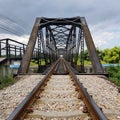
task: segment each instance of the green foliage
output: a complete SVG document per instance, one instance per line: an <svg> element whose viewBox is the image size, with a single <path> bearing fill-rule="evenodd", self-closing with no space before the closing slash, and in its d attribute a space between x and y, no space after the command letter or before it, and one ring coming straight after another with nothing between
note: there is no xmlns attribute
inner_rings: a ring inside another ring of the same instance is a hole
<svg viewBox="0 0 120 120"><path fill-rule="evenodd" d="M118 86L120 86L120 80L119 80L116 78L110 78L112 82L116 84Z"/></svg>
<svg viewBox="0 0 120 120"><path fill-rule="evenodd" d="M120 61L120 48L115 46L114 48L110 49L105 49L104 51L105 57L104 55L103 60L107 63L119 63Z"/></svg>
<svg viewBox="0 0 120 120"><path fill-rule="evenodd" d="M43 61L42 59L41 64L43 66L46 64L44 59Z"/></svg>
<svg viewBox="0 0 120 120"><path fill-rule="evenodd" d="M38 65L38 61L34 60L33 59L30 63L30 66L37 66ZM42 61L39 61L41 65L45 66L44 65L46 64L44 59L40 60ZM48 61L49 61L49 60L48 59Z"/></svg>
<svg viewBox="0 0 120 120"><path fill-rule="evenodd" d="M114 46L116 47L114 47L110 49L100 50L97 48L97 52L100 59L101 63L105 64L106 63L114 63L112 64L117 63L117 64L119 63L120 65L120 47ZM107 67L107 73L109 74L111 81L115 83L116 85L120 86L120 67L118 66L109 66L111 67ZM89 57L88 50L85 50L84 53L84 64L87 65L91 65L91 62ZM77 65L80 65L80 55L78 56Z"/></svg>
<svg viewBox="0 0 120 120"><path fill-rule="evenodd" d="M96 49L98 54L99 60L100 58L101 63L120 63L120 47L114 46L116 47L114 47L110 49L99 50L98 48ZM84 53L84 60L87 61L88 61L88 63L90 62L89 53L88 55L88 50L85 50ZM87 62L85 63L86 65Z"/></svg>
<svg viewBox="0 0 120 120"><path fill-rule="evenodd" d="M37 61L36 60L32 60L30 63L30 66L37 66Z"/></svg>
<svg viewBox="0 0 120 120"><path fill-rule="evenodd" d="M84 60L89 61L90 61L89 54L88 55L88 50L85 50L84 53Z"/></svg>
<svg viewBox="0 0 120 120"><path fill-rule="evenodd" d="M104 50L98 50L100 49L97 50L98 54L100 60L103 61L103 59L105 55L105 54Z"/></svg>
<svg viewBox="0 0 120 120"><path fill-rule="evenodd" d="M92 64L91 61L86 61L85 59L84 64L87 65L91 65Z"/></svg>
<svg viewBox="0 0 120 120"><path fill-rule="evenodd" d="M109 74L111 81L115 83L116 85L120 86L120 67L118 66L111 66L107 67L107 73Z"/></svg>
<svg viewBox="0 0 120 120"><path fill-rule="evenodd" d="M10 85L14 83L15 81L12 75L7 75L9 76L4 76L4 77L0 79L0 89L4 89L3 88Z"/></svg>

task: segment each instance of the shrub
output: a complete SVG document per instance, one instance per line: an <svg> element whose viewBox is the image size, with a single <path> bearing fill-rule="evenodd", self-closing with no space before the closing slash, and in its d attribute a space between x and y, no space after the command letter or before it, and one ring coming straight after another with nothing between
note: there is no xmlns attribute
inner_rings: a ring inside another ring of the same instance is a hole
<svg viewBox="0 0 120 120"><path fill-rule="evenodd" d="M120 86L120 67L118 66L111 66L107 68L107 71L109 75L112 82L113 82L118 86Z"/></svg>
<svg viewBox="0 0 120 120"><path fill-rule="evenodd" d="M4 77L0 79L0 89L4 89L3 88L10 85L14 83L15 81L12 75L8 75L4 76Z"/></svg>

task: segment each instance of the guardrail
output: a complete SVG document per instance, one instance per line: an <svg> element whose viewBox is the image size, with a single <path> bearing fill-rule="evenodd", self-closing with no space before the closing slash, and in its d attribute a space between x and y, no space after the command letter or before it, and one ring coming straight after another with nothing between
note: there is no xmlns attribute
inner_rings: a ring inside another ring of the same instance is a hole
<svg viewBox="0 0 120 120"><path fill-rule="evenodd" d="M10 39L6 38L8 39L1 39L0 42L0 57L4 57L8 59L22 59L22 58L25 53L27 45L17 41ZM37 58L38 54L38 50L39 49L35 48L33 54L33 58Z"/></svg>

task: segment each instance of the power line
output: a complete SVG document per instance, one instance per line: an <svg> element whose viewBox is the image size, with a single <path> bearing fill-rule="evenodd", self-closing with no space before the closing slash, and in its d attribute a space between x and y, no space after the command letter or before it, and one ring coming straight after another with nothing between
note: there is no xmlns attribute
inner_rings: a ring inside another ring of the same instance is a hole
<svg viewBox="0 0 120 120"><path fill-rule="evenodd" d="M0 16L0 29L2 29L11 33L19 36L23 34L26 34L27 33L28 35L27 30L25 30L25 28L17 23L17 22L5 16L1 15Z"/></svg>
<svg viewBox="0 0 120 120"><path fill-rule="evenodd" d="M3 19L7 20L19 26L20 27L25 30L25 28L24 25L28 26L28 25L26 25L26 23L23 22L22 20L19 19L16 17L16 19L18 19L16 22L16 21L6 16L0 14L0 18L3 18ZM18 24L19 21L20 21L20 23L22 23L22 25ZM28 23L27 24L28 24Z"/></svg>

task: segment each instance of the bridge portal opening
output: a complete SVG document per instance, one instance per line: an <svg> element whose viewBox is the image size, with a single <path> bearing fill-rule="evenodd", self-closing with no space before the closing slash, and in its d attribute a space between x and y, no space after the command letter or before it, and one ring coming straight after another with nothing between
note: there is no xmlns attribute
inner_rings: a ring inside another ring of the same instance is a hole
<svg viewBox="0 0 120 120"><path fill-rule="evenodd" d="M102 66L98 57L97 52L95 48L95 46L86 21L84 17L63 18L53 18L37 17L31 33L26 51L21 63L18 73L21 74L27 73L27 72L29 68L30 62L33 55L37 55L36 59L38 64L38 67L41 68L42 64L42 62L44 62L46 66L56 61L61 55L70 63L74 66L78 64L77 63L78 59L80 62L80 72L83 73L85 72L84 67L84 47L85 43L88 50L92 65L95 74L96 73L104 73ZM37 48L37 49L36 53L33 53L33 52L36 46Z"/></svg>

